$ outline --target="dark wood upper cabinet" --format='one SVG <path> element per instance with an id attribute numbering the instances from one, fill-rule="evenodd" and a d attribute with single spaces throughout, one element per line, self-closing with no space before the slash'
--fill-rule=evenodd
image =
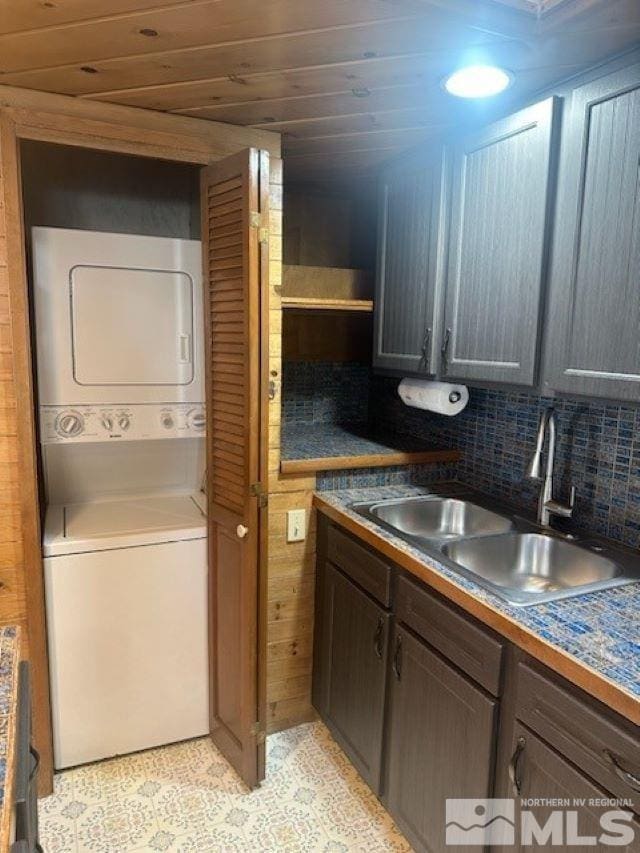
<path id="1" fill-rule="evenodd" d="M 491 797 L 493 760 L 495 745 L 495 717 L 498 703 L 406 630 L 397 626 L 392 646 L 391 715 L 388 749 L 388 805 L 398 824 L 417 851 L 473 851 L 482 848 L 449 846 L 445 844 L 446 798 Z"/>
<path id="2" fill-rule="evenodd" d="M 639 168 L 640 146 L 640 63 L 587 83 L 573 91 L 565 123 L 559 177 L 558 206 L 553 249 L 545 386 L 554 390 L 626 400 L 640 400 L 640 191 Z"/>
<path id="3" fill-rule="evenodd" d="M 327 563 L 324 570 L 323 661 L 326 689 L 324 719 L 334 735 L 362 776 L 377 794 L 380 789 L 382 746 L 390 615 L 331 564 Z"/>
<path id="4" fill-rule="evenodd" d="M 466 137 L 452 147 L 453 179 L 445 319 L 442 335 L 442 376 L 453 379 L 496 382 L 532 386 L 537 378 L 539 327 L 546 263 L 551 195 L 555 117 L 559 106 L 557 99 L 550 98 L 518 112 Z"/>
<path id="5" fill-rule="evenodd" d="M 443 269 L 444 216 L 443 179 L 443 150 L 438 149 L 396 164 L 382 175 L 379 191 L 378 253 L 375 304 L 373 366 L 379 368 L 400 371 L 406 374 L 432 375 L 437 372 L 439 350 L 437 325 Z"/>

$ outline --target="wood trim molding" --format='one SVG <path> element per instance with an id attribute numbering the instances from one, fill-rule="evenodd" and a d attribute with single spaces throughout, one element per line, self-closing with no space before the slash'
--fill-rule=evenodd
<path id="1" fill-rule="evenodd" d="M 50 123 L 64 125 L 69 139 L 75 135 L 69 119 L 101 122 L 111 128 L 125 127 L 138 129 L 148 133 L 156 132 L 169 134 L 175 138 L 180 137 L 190 148 L 201 147 L 209 153 L 208 163 L 245 147 L 257 147 L 268 151 L 272 156 L 279 157 L 281 152 L 280 133 L 244 127 L 186 116 L 180 116 L 137 107 L 98 102 L 79 98 L 0 85 L 0 110 L 15 109 L 14 120 L 25 127 L 43 124 L 42 116 L 47 116 L 43 123 L 53 131 Z M 142 150 L 146 147 L 146 139 L 142 140 L 139 133 L 130 137 L 131 143 L 138 142 Z"/>
<path id="2" fill-rule="evenodd" d="M 406 570 L 560 675 L 633 723 L 640 725 L 640 701 L 627 691 L 567 653 L 553 645 L 467 590 L 457 585 L 428 564 L 427 559 L 419 560 L 394 546 L 392 542 L 376 533 L 323 499 L 322 495 L 316 492 L 313 501 L 314 506 L 332 520 L 383 554 L 397 565 Z"/>
<path id="3" fill-rule="evenodd" d="M 319 471 L 354 469 L 373 467 L 388 467 L 397 465 L 437 463 L 458 461 L 461 457 L 461 450 L 429 450 L 425 451 L 407 452 L 397 451 L 392 453 L 349 456 L 324 457 L 304 459 L 281 459 L 280 468 L 282 474 L 294 474 Z"/>
<path id="4" fill-rule="evenodd" d="M 21 517 L 21 530 L 29 656 L 32 668 L 33 720 L 35 738 L 41 755 L 40 792 L 44 795 L 52 790 L 53 758 L 49 680 L 38 486 L 34 398 L 29 322 L 29 311 L 18 137 L 13 120 L 4 114 L 0 114 L 0 172 L 3 184 L 6 247 L 14 382 L 17 415 L 18 471 Z"/>

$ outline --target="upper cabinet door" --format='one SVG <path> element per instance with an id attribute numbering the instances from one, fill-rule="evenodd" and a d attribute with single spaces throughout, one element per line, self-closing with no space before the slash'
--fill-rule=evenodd
<path id="1" fill-rule="evenodd" d="M 555 99 L 547 99 L 467 137 L 453 148 L 453 189 L 445 322 L 442 337 L 442 375 L 450 378 L 507 383 L 530 386 L 536 382 L 539 328 L 545 266 L 550 199 L 553 121 L 558 106 Z"/>
<path id="2" fill-rule="evenodd" d="M 555 390 L 626 400 L 640 400 L 640 168 L 640 63 L 587 84 L 574 91 L 564 133 L 551 278 L 548 347 L 545 386 Z"/>
<path id="3" fill-rule="evenodd" d="M 380 186 L 378 250 L 376 289 L 373 367 L 427 375 L 436 373 L 439 348 L 437 340 L 436 316 L 442 264 L 440 260 L 442 241 L 441 227 L 442 215 L 443 155 L 440 151 L 422 154 L 421 159 L 397 165 L 384 174 Z"/>

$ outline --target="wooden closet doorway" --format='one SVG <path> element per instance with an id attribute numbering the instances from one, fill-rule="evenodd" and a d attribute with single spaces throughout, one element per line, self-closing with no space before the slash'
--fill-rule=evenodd
<path id="1" fill-rule="evenodd" d="M 220 129 L 220 137 L 155 128 L 171 118 L 153 115 L 128 122 L 114 118 L 119 109 L 104 105 L 105 121 L 26 108 L 20 104 L 22 93 L 16 93 L 16 103 L 0 108 L 0 173 L 2 180 L 14 380 L 17 412 L 18 467 L 28 642 L 33 679 L 34 738 L 41 755 L 40 794 L 48 794 L 53 788 L 53 758 L 41 540 L 34 395 L 20 157 L 20 141 L 33 140 L 205 166 L 202 185 L 220 189 L 224 174 L 234 181 L 233 216 L 223 219 L 217 203 L 202 221 L 203 246 L 207 246 L 203 277 L 206 300 L 207 370 L 207 431 L 210 436 L 220 427 L 217 412 L 222 399 L 213 380 L 221 364 L 231 371 L 233 349 L 244 344 L 242 395 L 224 410 L 241 458 L 232 508 L 219 502 L 223 471 L 213 455 L 216 443 L 208 440 L 209 523 L 210 649 L 223 656 L 233 649 L 235 669 L 210 663 L 212 737 L 248 785 L 253 786 L 264 776 L 264 716 L 266 708 L 266 620 L 266 562 L 267 520 L 261 485 L 267 476 L 268 300 L 268 153 L 242 147 L 243 128 Z M 231 224 L 235 230 L 226 248 L 242 250 L 231 257 L 242 284 L 242 306 L 230 322 L 229 333 L 235 336 L 225 362 L 219 347 L 226 332 L 216 336 L 219 323 L 225 324 L 213 307 L 220 291 L 214 246 L 220 233 L 222 244 Z M 238 153 L 225 158 L 220 155 L 235 148 Z M 241 505 L 237 489 L 246 488 Z M 239 544 L 231 548 L 231 533 Z M 25 99 L 40 96 L 25 92 Z"/>

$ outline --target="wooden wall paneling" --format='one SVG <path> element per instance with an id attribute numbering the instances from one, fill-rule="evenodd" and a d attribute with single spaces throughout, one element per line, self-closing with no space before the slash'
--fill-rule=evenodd
<path id="1" fill-rule="evenodd" d="M 330 298 L 344 300 L 369 300 L 373 298 L 373 277 L 371 272 L 367 270 L 317 266 L 302 266 L 283 264 L 283 296 L 294 297 L 313 297 Z"/>
<path id="2" fill-rule="evenodd" d="M 314 713 L 311 707 L 311 685 L 313 621 L 313 583 L 315 568 L 315 523 L 311 516 L 311 504 L 316 477 L 287 478 L 280 475 L 281 379 L 282 351 L 282 267 L 280 262 L 272 260 L 270 279 L 270 334 L 269 379 L 272 388 L 269 405 L 269 525 L 267 659 L 267 731 L 276 731 L 313 718 Z M 286 543 L 286 512 L 295 508 L 306 508 L 308 515 L 307 539 L 301 543 Z M 272 170 L 270 200 L 274 236 L 282 235 L 282 168 Z"/>
<path id="3" fill-rule="evenodd" d="M 106 103 L 101 103 L 54 94 L 0 85 L 0 108 L 8 110 L 16 125 L 24 127 L 26 138 L 38 138 L 37 128 L 41 128 L 46 141 L 80 145 L 91 148 L 104 149 L 128 153 L 131 144 L 131 153 L 142 152 L 142 156 L 156 156 L 170 160 L 205 164 L 249 146 L 267 150 L 272 156 L 279 157 L 281 150 L 279 134 L 217 122 L 195 121 L 190 117 L 167 115 L 151 110 Z M 95 137 L 92 141 L 81 142 L 81 137 L 93 130 Z M 120 145 L 115 147 L 103 140 L 120 139 Z M 60 138 L 54 135 L 57 128 Z M 135 127 L 139 133 L 131 132 Z M 150 149 L 156 147 L 155 153 Z"/>
<path id="4" fill-rule="evenodd" d="M 357 312 L 328 312 L 324 314 L 302 310 L 285 313 L 283 325 L 283 358 L 288 361 L 324 361 L 369 363 L 371 359 L 372 345 L 372 323 L 371 314 L 361 314 Z"/>
<path id="5" fill-rule="evenodd" d="M 4 599 L 0 587 L 0 620 L 26 625 L 24 647 L 32 663 L 35 708 L 34 736 L 41 754 L 40 793 L 52 790 L 52 759 L 48 680 L 36 467 L 35 438 L 27 289 L 19 164 L 18 139 L 33 140 L 204 165 L 230 153 L 252 146 L 265 148 L 278 158 L 280 147 L 278 135 L 222 125 L 152 113 L 141 110 L 86 103 L 66 97 L 0 87 L 0 455 L 10 464 L 0 469 L 0 581 L 4 570 L 12 569 L 4 578 L 10 586 Z M 269 263 L 270 276 L 280 280 L 281 241 L 278 233 L 274 238 L 275 256 Z"/>
<path id="6" fill-rule="evenodd" d="M 34 738 L 41 757 L 39 788 L 42 795 L 52 791 L 53 758 L 43 577 L 34 408 L 34 399 L 29 324 L 29 313 L 18 141 L 13 123 L 5 116 L 0 116 L 0 176 L 2 181 L 3 211 L 0 229 L 3 233 L 11 318 L 10 351 L 2 354 L 13 361 L 12 393 L 15 397 L 15 416 L 7 425 L 7 434 L 0 436 L 0 442 L 13 458 L 7 469 L 15 472 L 15 479 L 6 495 L 10 501 L 0 520 L 0 542 L 9 541 L 17 559 L 16 573 L 20 572 L 22 589 L 18 594 L 24 603 L 25 610 L 18 622 L 25 624 L 32 673 L 33 719 Z M 20 531 L 16 530 L 11 521 L 20 512 Z"/>

